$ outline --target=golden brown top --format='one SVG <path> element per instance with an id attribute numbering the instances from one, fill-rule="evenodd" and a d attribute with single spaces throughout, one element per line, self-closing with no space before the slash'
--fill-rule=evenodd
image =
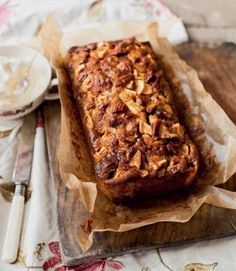
<path id="1" fill-rule="evenodd" d="M 132 38 L 120 41 L 110 42 L 102 42 L 80 47 L 73 47 L 69 51 L 66 63 L 72 83 L 74 96 L 83 116 L 83 122 L 90 142 L 94 160 L 96 173 L 99 179 L 105 180 L 112 179 L 120 181 L 133 177 L 158 177 L 196 170 L 197 157 L 195 148 L 180 124 L 173 103 L 173 99 L 170 87 L 162 70 L 161 59 L 157 57 L 148 43 L 141 43 Z"/>

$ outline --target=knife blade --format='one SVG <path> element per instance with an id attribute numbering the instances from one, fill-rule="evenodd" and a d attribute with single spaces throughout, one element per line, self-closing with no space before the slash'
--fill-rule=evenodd
<path id="1" fill-rule="evenodd" d="M 19 139 L 17 155 L 14 169 L 13 174 L 13 180 L 16 184 L 21 183 L 27 184 L 28 181 L 29 183 L 30 177 L 32 160 L 33 154 L 33 150 L 34 140 L 36 128 L 36 121 L 35 114 L 31 114 L 27 116 L 26 116 L 24 120 Z"/>
<path id="2" fill-rule="evenodd" d="M 30 181 L 30 177 L 32 161 L 33 154 L 34 140 L 36 128 L 36 118 L 34 112 L 24 118 L 23 124 L 20 132 L 17 153 L 15 165 L 13 173 L 13 182 L 15 182 L 15 191 L 11 206 L 7 228 L 3 247 L 2 258 L 3 262 L 11 263 L 15 261 L 17 257 L 18 250 L 23 216 L 24 209 L 25 193 L 26 187 Z"/>

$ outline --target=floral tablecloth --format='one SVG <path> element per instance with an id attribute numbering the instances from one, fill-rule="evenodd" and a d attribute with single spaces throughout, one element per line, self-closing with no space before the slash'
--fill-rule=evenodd
<path id="1" fill-rule="evenodd" d="M 56 224 L 55 207 L 55 198 L 49 172 L 45 146 L 44 128 L 38 130 L 36 138 L 31 183 L 32 196 L 26 204 L 25 214 L 18 259 L 16 263 L 11 265 L 0 262 L 0 271 L 43 270 L 63 271 L 67 270 L 104 271 L 112 270 L 149 271 L 164 271 L 168 270 L 175 271 L 219 271 L 236 270 L 235 250 L 236 246 L 236 237 L 230 237 L 211 241 L 207 241 L 179 247 L 167 248 L 125 255 L 113 258 L 91 261 L 80 265 L 69 267 L 64 265 L 60 253 L 60 247 Z M 172 43 L 179 43 L 187 40 L 187 35 L 182 22 L 167 8 L 159 0 L 121 0 L 117 1 L 107 0 L 99 0 L 95 1 L 89 0 L 73 0 L 69 1 L 59 0 L 43 1 L 21 0 L 0 0 L 0 45 L 5 44 L 25 43 L 38 32 L 48 13 L 53 12 L 59 22 L 65 30 L 71 30 L 76 27 L 88 27 L 96 25 L 104 21 L 118 19 L 157 20 L 160 24 L 162 34 L 168 37 Z M 1 253 L 10 207 L 11 192 L 13 188 L 9 181 L 12 175 L 17 145 L 17 139 L 22 120 L 8 122 L 0 122 L 0 216 L 1 220 L 0 227 L 0 255 Z"/>

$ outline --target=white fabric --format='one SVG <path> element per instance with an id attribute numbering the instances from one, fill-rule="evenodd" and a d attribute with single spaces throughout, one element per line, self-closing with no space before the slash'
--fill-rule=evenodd
<path id="1" fill-rule="evenodd" d="M 9 23 L 2 26 L 2 28 L 0 23 L 0 44 L 7 44 L 24 43 L 34 35 L 35 35 L 46 18 L 49 13 L 53 12 L 57 20 L 65 31 L 72 31 L 75 29 L 95 26 L 107 21 L 128 20 L 148 21 L 152 20 L 156 21 L 160 24 L 161 34 L 167 36 L 172 43 L 180 43 L 185 41 L 188 39 L 187 34 L 182 21 L 178 18 L 157 0 L 135 0 L 121 0 L 117 1 L 111 0 L 103 0 L 100 5 L 93 9 L 90 5 L 95 1 L 89 0 L 72 0 L 65 2 L 64 0 L 44 1 L 20 0 L 10 0 L 7 5 L 10 11 L 9 19 Z M 6 0 L 0 0 L 0 2 L 6 3 Z"/>
<path id="2" fill-rule="evenodd" d="M 191 40 L 202 42 L 216 43 L 231 42 L 236 43 L 236 27 L 235 4 L 235 0 L 228 0 L 224 1 L 220 0 L 180 0 L 176 1 L 170 0 L 162 0 L 170 9 L 174 10 L 177 15 L 182 18 L 184 22 Z"/>
<path id="3" fill-rule="evenodd" d="M 187 34 L 181 21 L 157 0 L 104 0 L 102 6 L 92 11 L 88 8 L 92 2 L 91 0 L 72 0 L 68 1 L 60 0 L 47 1 L 17 0 L 0 0 L 0 44 L 24 43 L 36 33 L 49 12 L 54 12 L 64 30 L 72 30 L 78 27 L 88 27 L 109 20 L 129 19 L 146 20 L 157 20 L 161 26 L 161 33 L 166 36 L 174 43 L 182 42 L 187 40 Z M 45 147 L 45 140 L 43 130 L 39 128 L 36 136 L 31 183 L 32 194 L 30 199 L 25 206 L 25 213 L 20 250 L 19 264 L 8 265 L 0 262 L 0 270 L 6 271 L 37 270 L 42 270 L 42 265 L 51 255 L 47 247 L 48 242 L 58 241 L 58 235 L 56 227 L 55 206 L 55 198 L 49 173 Z M 232 270 L 236 269 L 236 259 L 233 254 L 236 246 L 236 237 L 227 238 L 179 247 L 160 249 L 160 254 L 155 250 L 133 254 L 128 254 L 113 258 L 114 261 L 119 261 L 124 265 L 122 270 L 137 271 L 144 271 L 157 270 L 161 271 L 172 270 L 176 271 L 185 270 L 214 270 L 214 263 L 219 262 L 215 270 L 219 271 Z M 11 179 L 17 144 L 17 134 L 22 121 L 17 121 L 8 124 L 0 122 L 0 130 L 7 130 L 8 125 L 15 127 L 9 136 L 5 138 L 0 138 L 0 174 L 5 182 Z M 9 213 L 10 203 L 5 200 L 0 193 L 0 215 L 1 219 L 0 234 L 0 255 Z M 3 18 L 1 9 L 3 5 L 10 15 Z M 183 269 L 186 265 L 194 262 L 203 264 L 187 267 L 190 269 Z M 41 253 L 37 254 L 39 244 L 43 247 Z"/>
<path id="4" fill-rule="evenodd" d="M 9 122 L 9 125 L 7 125 L 6 121 L 1 121 L 0 124 L 0 131 L 8 131 L 13 128 L 14 128 L 10 134 L 7 138 L 0 138 L 0 175 L 3 180 L 7 181 L 11 180 L 12 175 L 12 171 L 14 167 L 15 158 L 17 147 L 17 142 L 18 144 L 17 138 L 18 132 L 21 126 L 22 122 L 21 120 L 18 120 L 13 122 Z"/>
<path id="5" fill-rule="evenodd" d="M 37 244 L 42 243 L 46 244 L 53 240 L 58 240 L 58 236 L 57 232 L 55 211 L 55 195 L 52 184 L 49 174 L 48 160 L 46 156 L 46 144 L 44 134 L 44 129 L 40 128 L 37 128 L 35 142 L 34 147 L 33 168 L 31 174 L 31 181 L 30 179 L 32 195 L 29 203 L 28 214 L 25 220 L 25 229 L 24 233 L 22 237 L 22 248 L 26 255 L 25 264 L 28 266 L 41 266 L 44 262 L 47 255 L 38 259 L 34 256 Z"/>

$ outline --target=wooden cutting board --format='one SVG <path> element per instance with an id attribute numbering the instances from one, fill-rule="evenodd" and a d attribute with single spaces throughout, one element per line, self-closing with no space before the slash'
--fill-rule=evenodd
<path id="1" fill-rule="evenodd" d="M 91 259 L 106 257 L 119 254 L 166 246 L 181 245 L 192 242 L 232 235 L 236 233 L 236 210 L 229 210 L 206 205 L 202 206 L 190 221 L 186 223 L 159 223 L 122 233 L 107 232 L 95 234 L 93 246 L 83 255 L 76 237 L 78 224 L 81 219 L 81 215 L 85 210 L 78 200 L 77 194 L 66 188 L 63 184 L 58 171 L 58 163 L 56 154 L 59 139 L 60 125 L 60 103 L 55 102 L 45 102 L 44 108 L 47 142 L 52 175 L 54 180 L 55 188 L 55 192 L 57 195 L 57 215 L 59 232 L 63 258 L 66 264 L 73 264 L 82 262 Z M 191 43 L 187 43 L 176 48 L 180 55 L 192 66 L 197 70 L 206 90 L 210 92 L 215 100 L 219 103 L 235 124 L 236 122 L 236 45 L 230 44 L 225 44 L 216 48 L 211 48 Z M 228 183 L 222 186 L 230 190 L 236 191 L 236 174 Z"/>

